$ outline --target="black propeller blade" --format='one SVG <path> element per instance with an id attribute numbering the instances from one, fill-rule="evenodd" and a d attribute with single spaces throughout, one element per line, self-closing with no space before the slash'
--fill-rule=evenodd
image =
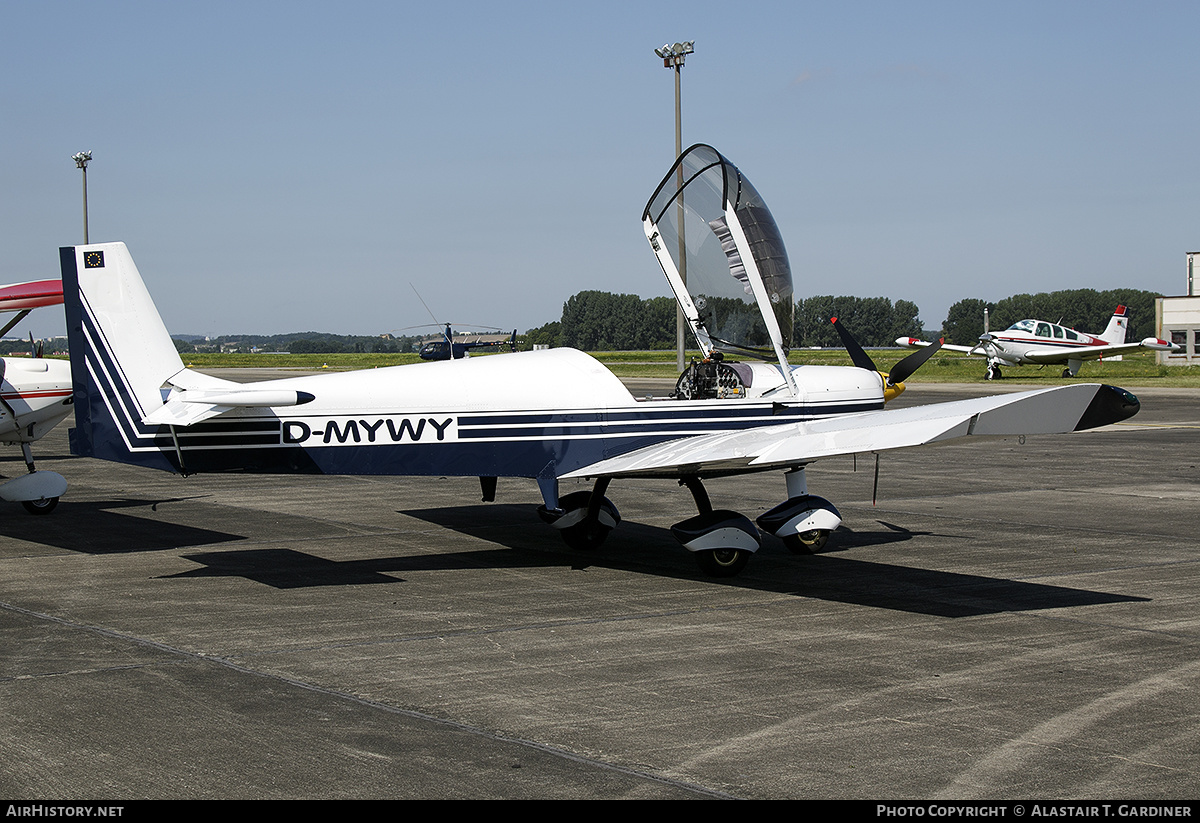
<path id="1" fill-rule="evenodd" d="M 836 317 L 832 317 L 831 321 L 853 362 L 855 366 L 872 371 L 879 371 L 869 356 Z"/>
<path id="2" fill-rule="evenodd" d="M 911 353 L 896 364 L 888 373 L 887 384 L 893 386 L 904 381 L 940 349 L 944 341 L 940 340 L 935 343 Z M 830 319 L 856 367 L 878 372 L 879 370 L 869 356 L 836 317 Z"/>
<path id="3" fill-rule="evenodd" d="M 910 376 L 942 347 L 944 340 L 940 339 L 938 341 L 926 347 L 917 350 L 905 357 L 894 366 L 889 373 L 889 384 L 901 383 Z"/>

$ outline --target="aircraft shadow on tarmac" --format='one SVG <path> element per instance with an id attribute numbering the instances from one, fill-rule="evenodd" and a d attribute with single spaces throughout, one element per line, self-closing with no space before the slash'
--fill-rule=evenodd
<path id="1" fill-rule="evenodd" d="M 118 509 L 155 509 L 159 505 L 192 498 L 171 498 L 154 500 L 130 499 L 89 502 L 73 502 L 58 507 L 52 515 L 43 517 L 30 516 L 14 503 L 10 514 L 0 515 L 0 536 L 90 554 L 131 553 L 174 549 L 244 540 L 244 536 L 209 529 L 158 521 L 134 514 L 121 513 Z"/>
<path id="2" fill-rule="evenodd" d="M 485 507 L 451 507 L 399 512 L 502 548 L 420 554 L 339 562 L 284 548 L 195 553 L 183 557 L 204 567 L 170 576 L 176 578 L 239 576 L 280 589 L 407 582 L 395 573 L 465 569 L 548 568 L 559 566 L 583 572 L 592 567 L 615 569 L 805 597 L 936 616 L 955 617 L 1149 600 L 1145 598 L 1007 579 L 924 569 L 837 557 L 828 552 L 814 556 L 791 555 L 779 544 L 767 541 L 746 572 L 736 578 L 720 580 L 704 577 L 666 529 L 625 521 L 600 550 L 585 554 L 567 549 L 552 531 L 537 523 L 532 506 L 495 504 Z M 882 531 L 838 531 L 840 550 L 891 543 L 923 535 L 879 520 Z"/>

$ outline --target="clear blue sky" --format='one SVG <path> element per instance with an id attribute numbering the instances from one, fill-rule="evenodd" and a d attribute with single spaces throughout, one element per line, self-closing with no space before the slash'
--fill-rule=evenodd
<path id="1" fill-rule="evenodd" d="M 601 3 L 17 2 L 2 0 L 4 48 L 0 53 L 0 236 L 9 251 L 0 265 L 0 283 L 58 276 L 57 247 L 82 241 L 80 178 L 70 155 L 88 149 L 91 239 L 127 242 L 172 332 L 204 334 L 312 330 L 371 335 L 430 321 L 408 284 L 413 283 L 440 320 L 524 329 L 558 319 L 565 299 L 584 288 L 661 296 L 667 287 L 640 229 L 641 209 L 673 159 L 673 81 L 652 48 L 678 40 L 696 40 L 683 74 L 685 143 L 710 142 L 744 170 L 776 213 L 789 249 L 799 296 L 832 293 L 914 300 L 927 327 L 938 327 L 953 301 L 1068 288 L 1130 286 L 1178 294 L 1184 289 L 1185 252 L 1199 248 L 1197 164 L 1200 4 L 1192 2 L 883 2 Z M 43 310 L 24 325 L 40 336 L 62 332 L 61 311 Z"/>

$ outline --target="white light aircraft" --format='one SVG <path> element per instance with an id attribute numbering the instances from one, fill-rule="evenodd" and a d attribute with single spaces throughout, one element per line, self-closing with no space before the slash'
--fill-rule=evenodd
<path id="1" fill-rule="evenodd" d="M 70 365 L 67 361 L 39 357 L 35 348 L 31 357 L 0 357 L 0 443 L 20 445 L 28 473 L 0 483 L 0 499 L 20 502 L 33 514 L 49 514 L 67 488 L 66 480 L 56 472 L 35 469 L 31 446 L 68 416 L 72 409 L 72 381 Z M 61 280 L 41 280 L 0 286 L 0 312 L 17 312 L 16 316 L 0 329 L 0 337 L 7 333 L 35 308 L 63 303 Z"/>
<path id="2" fill-rule="evenodd" d="M 1075 377 L 1084 361 L 1118 357 L 1122 354 L 1138 350 L 1176 351 L 1180 346 L 1150 336 L 1138 342 L 1125 342 L 1129 316 L 1125 306 L 1119 304 L 1104 332 L 1097 337 L 1054 323 L 1032 319 L 1021 320 L 1004 331 L 996 333 L 988 332 L 985 312 L 985 331 L 975 346 L 942 344 L 941 348 L 987 358 L 987 379 L 1001 379 L 1001 366 L 1042 365 L 1064 364 L 1063 377 Z M 925 347 L 933 345 L 910 336 L 896 339 L 896 344 L 912 348 Z"/>
<path id="3" fill-rule="evenodd" d="M 611 480 L 629 477 L 674 478 L 691 491 L 699 512 L 671 529 L 710 575 L 736 575 L 762 543 L 759 528 L 744 515 L 712 508 L 703 479 L 771 470 L 784 474 L 780 504 L 758 518 L 758 525 L 798 552 L 821 546 L 842 521 L 835 505 L 806 489 L 805 466 L 823 457 L 910 447 L 959 437 L 1070 432 L 1115 422 L 1137 413 L 1138 400 L 1126 391 L 1109 386 L 1081 385 L 884 411 L 886 392 L 897 393 L 915 364 L 893 369 L 890 379 L 866 367 L 789 366 L 786 359 L 793 304 L 791 275 L 781 236 L 768 209 L 745 177 L 712 147 L 697 145 L 678 159 L 643 213 L 645 231 L 706 355 L 681 376 L 671 399 L 638 401 L 605 366 L 583 352 L 565 348 L 238 384 L 185 369 L 124 243 L 63 247 L 61 258 L 75 385 L 76 426 L 70 434 L 73 453 L 182 473 L 223 471 L 480 477 L 485 502 L 495 498 L 497 476 L 534 479 L 544 501 L 538 512 L 573 548 L 597 548 L 621 518 L 606 494 Z M 593 478 L 593 489 L 559 496 L 559 482 L 568 478 Z M 761 358 L 758 362 L 729 362 L 735 353 Z"/>

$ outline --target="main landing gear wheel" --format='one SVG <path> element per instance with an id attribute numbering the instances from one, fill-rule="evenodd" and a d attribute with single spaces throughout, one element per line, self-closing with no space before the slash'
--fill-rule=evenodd
<path id="1" fill-rule="evenodd" d="M 29 513 L 36 515 L 47 515 L 51 513 L 57 505 L 59 501 L 58 497 L 44 498 L 36 501 L 30 500 L 22 501 L 22 504 Z"/>
<path id="2" fill-rule="evenodd" d="M 750 558 L 751 552 L 738 549 L 714 549 L 695 552 L 695 556 L 700 567 L 707 575 L 718 577 L 733 577 L 744 569 Z"/>
<path id="3" fill-rule="evenodd" d="M 574 550 L 585 551 L 593 551 L 602 545 L 611 531 L 620 520 L 620 516 L 614 504 L 606 496 L 601 500 L 595 517 L 590 519 L 587 515 L 593 492 L 581 491 L 564 496 L 560 501 L 560 507 L 565 513 L 561 520 L 578 519 L 572 525 L 559 527 L 560 533 L 567 546 Z"/>
<path id="4" fill-rule="evenodd" d="M 830 534 L 828 530 L 821 529 L 808 531 L 783 537 L 782 542 L 793 554 L 813 554 L 824 548 L 827 543 Z"/>
<path id="5" fill-rule="evenodd" d="M 563 540 L 569 548 L 579 551 L 592 551 L 599 548 L 605 541 L 611 529 L 598 522 L 585 520 L 579 524 L 562 529 L 560 533 Z"/>
<path id="6" fill-rule="evenodd" d="M 1063 370 L 1061 377 L 1064 378 L 1069 378 L 1073 377 L 1072 371 L 1068 368 Z"/>

